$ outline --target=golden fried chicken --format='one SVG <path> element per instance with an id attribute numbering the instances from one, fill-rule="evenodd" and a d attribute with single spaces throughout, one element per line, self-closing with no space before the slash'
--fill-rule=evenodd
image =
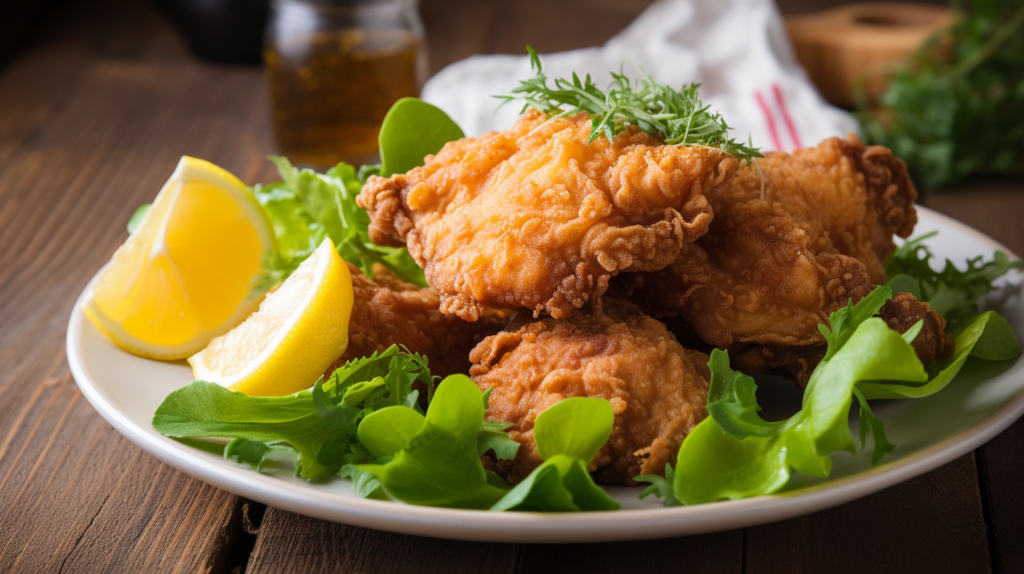
<path id="1" fill-rule="evenodd" d="M 432 374 L 442 376 L 469 372 L 469 353 L 480 340 L 502 328 L 507 321 L 492 312 L 476 323 L 470 323 L 453 316 L 442 314 L 439 310 L 440 299 L 436 291 L 401 281 L 381 265 L 374 266 L 374 280 L 369 279 L 357 268 L 349 264 L 349 270 L 352 277 L 354 301 L 349 326 L 349 342 L 346 351 L 326 371 L 327 376 L 347 361 L 382 351 L 394 344 L 404 345 L 412 352 L 427 356 Z"/>
<path id="2" fill-rule="evenodd" d="M 625 271 L 654 271 L 671 263 L 683 245 L 702 235 L 713 217 L 705 197 L 730 181 L 739 162 L 732 156 L 715 148 L 696 146 L 664 146 L 652 136 L 634 128 L 615 137 L 613 143 L 600 136 L 588 145 L 591 119 L 585 114 L 548 120 L 535 109 L 524 115 L 510 130 L 450 142 L 435 156 L 427 156 L 425 165 L 391 178 L 370 177 L 357 200 L 372 215 L 371 236 L 376 243 L 406 246 L 425 272 L 428 281 L 440 294 L 442 311 L 475 322 L 484 308 L 526 308 L 562 319 L 605 290 L 610 277 Z"/>
<path id="3" fill-rule="evenodd" d="M 911 293 L 898 293 L 884 305 L 880 311 L 880 316 L 893 329 L 902 334 L 919 322 L 923 321 L 922 329 L 911 343 L 917 356 L 926 367 L 936 360 L 945 359 L 952 354 L 955 344 L 953 339 L 945 333 L 946 321 L 942 316 L 930 308 L 928 303 L 919 301 Z"/>
<path id="4" fill-rule="evenodd" d="M 708 345 L 729 350 L 743 368 L 752 372 L 756 365 L 772 365 L 770 369 L 809 374 L 822 355 L 824 340 L 817 327 L 835 310 L 870 293 L 877 284 L 885 282 L 884 262 L 894 249 L 893 235 L 909 236 L 916 222 L 915 189 L 902 162 L 886 148 L 864 145 L 852 135 L 845 140 L 830 138 L 816 147 L 790 153 L 770 152 L 757 164 L 740 170 L 731 184 L 708 196 L 715 217 L 707 234 L 683 248 L 672 264 L 661 271 L 629 277 L 621 287 L 648 311 L 657 315 L 680 314 L 698 338 Z"/>
<path id="5" fill-rule="evenodd" d="M 565 398 L 583 396 L 609 399 L 616 417 L 611 437 L 589 465 L 598 482 L 633 484 L 632 477 L 649 473 L 662 474 L 666 463 L 674 458 L 684 438 L 705 416 L 709 374 L 707 355 L 683 348 L 663 324 L 628 304 L 619 304 L 619 310 L 597 311 L 591 315 L 577 314 L 569 319 L 517 320 L 504 331 L 483 340 L 471 353 L 471 375 L 481 389 L 491 389 L 487 419 L 514 423 L 508 435 L 522 445 L 513 461 L 497 460 L 497 471 L 513 482 L 521 480 L 542 462 L 533 439 L 533 423 L 541 412 Z"/>

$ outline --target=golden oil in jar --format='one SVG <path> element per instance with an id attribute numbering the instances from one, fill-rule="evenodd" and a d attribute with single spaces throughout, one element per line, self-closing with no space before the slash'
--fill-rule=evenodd
<path id="1" fill-rule="evenodd" d="M 418 94 L 417 70 L 420 42 L 411 31 L 398 29 L 342 29 L 277 35 L 265 47 L 265 61 L 269 83 L 274 135 L 281 152 L 294 163 L 325 168 L 344 160 L 355 165 L 378 162 L 378 133 L 385 114 L 398 99 Z"/>

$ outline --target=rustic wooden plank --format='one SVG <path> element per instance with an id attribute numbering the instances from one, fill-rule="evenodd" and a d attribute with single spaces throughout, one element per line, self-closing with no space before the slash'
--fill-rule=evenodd
<path id="1" fill-rule="evenodd" d="M 236 566 L 233 550 L 243 538 L 239 498 L 176 472 L 130 444 L 93 412 L 70 377 L 64 354 L 65 326 L 75 299 L 89 278 L 125 238 L 124 223 L 137 204 L 151 200 L 183 152 L 204 156 L 247 178 L 263 176 L 262 153 L 269 149 L 262 73 L 256 69 L 228 69 L 196 64 L 148 4 L 113 1 L 88 5 L 70 4 L 47 24 L 47 33 L 0 73 L 0 181 L 0 336 L 0 466 L 0 572 L 217 572 Z"/>
<path id="2" fill-rule="evenodd" d="M 748 529 L 746 533 L 745 558 L 747 573 L 800 572 L 949 572 L 954 573 L 990 572 L 990 564 L 974 457 L 969 454 L 941 468 L 863 499 L 808 516 Z"/>
<path id="3" fill-rule="evenodd" d="M 510 544 L 493 544 L 444 540 L 396 534 L 366 529 L 315 519 L 269 507 L 260 528 L 260 534 L 248 564 L 246 574 L 260 574 L 298 572 L 309 574 L 333 572 L 364 572 L 406 574 L 410 572 L 433 572 L 477 574 L 515 573 L 519 546 Z"/>
<path id="4" fill-rule="evenodd" d="M 716 574 L 737 574 L 743 571 L 742 530 L 670 539 L 593 544 L 547 545 L 532 544 L 524 545 L 520 559 L 518 573 L 529 574 L 579 572 L 614 572 L 624 574 L 645 574 L 680 571 Z"/>
<path id="5" fill-rule="evenodd" d="M 994 572 L 1024 572 L 1024 546 L 1020 542 L 1024 537 L 1024 491 L 1020 486 L 1024 471 L 1024 419 L 1014 424 L 994 439 L 976 451 L 981 482 L 982 495 L 989 529 L 989 540 Z M 981 177 L 947 190 L 925 192 L 922 198 L 924 204 L 983 231 L 1019 255 L 1024 254 L 1024 226 L 1020 225 L 1020 214 L 1024 213 L 1024 177 Z"/>

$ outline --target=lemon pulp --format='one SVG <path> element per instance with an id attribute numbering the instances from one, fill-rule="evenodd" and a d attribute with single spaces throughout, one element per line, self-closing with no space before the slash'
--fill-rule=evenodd
<path id="1" fill-rule="evenodd" d="M 196 379 L 216 382 L 231 389 L 253 395 L 285 395 L 311 387 L 329 365 L 343 353 L 348 344 L 348 324 L 353 302 L 352 281 L 347 265 L 337 253 L 330 239 L 326 239 L 275 292 L 269 295 L 254 314 L 233 330 L 213 340 L 204 350 L 189 358 Z"/>
<path id="2" fill-rule="evenodd" d="M 136 230 L 117 251 L 96 282 L 91 298 L 84 307 L 86 316 L 118 345 L 133 353 L 160 359 L 178 359 L 186 357 L 205 347 L 212 339 L 238 324 L 258 306 L 260 300 L 247 297 L 252 279 L 259 271 L 261 254 L 274 247 L 273 233 L 260 207 L 246 186 L 228 172 L 208 162 L 186 156 L 182 159 Z"/>

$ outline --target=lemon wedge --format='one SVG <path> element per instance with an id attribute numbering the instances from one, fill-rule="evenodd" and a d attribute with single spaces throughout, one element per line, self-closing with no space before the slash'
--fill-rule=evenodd
<path id="1" fill-rule="evenodd" d="M 117 345 L 132 353 L 151 358 L 170 360 L 185 358 L 202 349 L 213 339 L 239 324 L 259 306 L 259 299 L 248 298 L 252 278 L 259 272 L 261 255 L 275 246 L 273 231 L 261 208 L 247 187 L 232 174 L 206 161 L 184 156 L 175 170 L 133 232 L 101 272 L 83 310 L 88 319 Z"/>
<path id="2" fill-rule="evenodd" d="M 348 268 L 328 237 L 281 286 L 264 300 L 258 311 L 233 330 L 213 340 L 207 348 L 188 359 L 196 379 L 218 383 L 230 389 L 252 395 L 265 396 L 290 394 L 310 387 L 329 366 L 347 348 L 349 319 L 353 302 L 352 280 Z"/>

